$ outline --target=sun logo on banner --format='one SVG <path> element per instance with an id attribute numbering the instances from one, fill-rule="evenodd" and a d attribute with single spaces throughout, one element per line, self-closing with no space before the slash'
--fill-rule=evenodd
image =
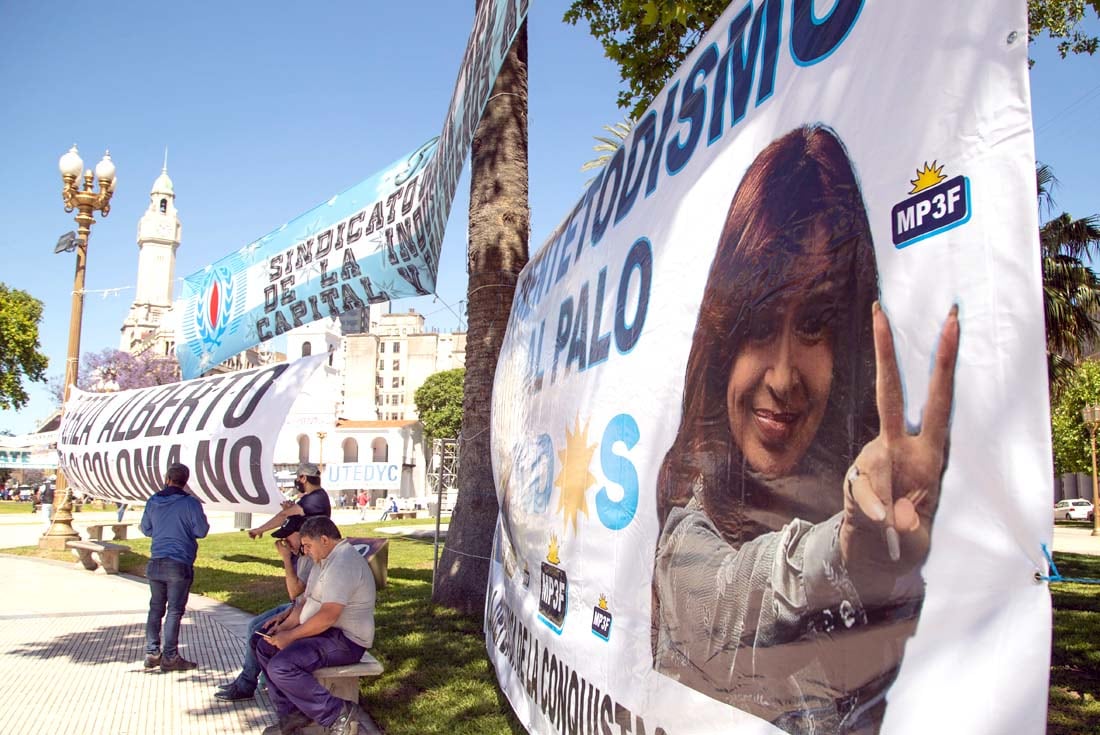
<path id="1" fill-rule="evenodd" d="M 944 165 L 936 166 L 937 161 L 934 160 L 931 165 L 925 162 L 923 168 L 917 170 L 917 178 L 909 181 L 913 185 L 913 189 L 907 193 L 912 195 L 937 185 L 948 177 L 942 174 Z"/>
<path id="2" fill-rule="evenodd" d="M 573 430 L 566 429 L 566 447 L 557 453 L 562 469 L 554 483 L 561 490 L 557 510 L 563 512 L 563 526 L 567 527 L 571 521 L 575 535 L 578 529 L 578 513 L 589 515 L 586 499 L 586 491 L 597 481 L 589 469 L 597 445 L 588 443 L 588 421 L 582 428 L 577 417 Z"/>
<path id="3" fill-rule="evenodd" d="M 560 564 L 559 549 L 559 542 L 556 535 L 552 534 L 549 541 L 547 557 L 547 561 L 555 565 Z"/>
<path id="4" fill-rule="evenodd" d="M 217 268 L 211 270 L 204 281 L 200 299 L 200 306 L 195 317 L 195 323 L 203 343 L 208 346 L 219 346 L 228 325 L 234 291 L 232 277 L 227 268 Z"/>

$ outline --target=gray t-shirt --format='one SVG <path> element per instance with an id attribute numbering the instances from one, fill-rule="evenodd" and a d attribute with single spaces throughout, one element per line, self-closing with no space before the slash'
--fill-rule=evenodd
<path id="1" fill-rule="evenodd" d="M 300 582 L 302 582 L 308 585 L 308 579 L 314 567 L 313 559 L 304 553 L 300 553 L 295 560 L 295 572 Z M 305 593 L 304 591 L 296 600 L 304 597 Z"/>
<path id="2" fill-rule="evenodd" d="M 374 611 L 376 596 L 374 577 L 367 562 L 346 539 L 341 539 L 326 558 L 319 563 L 309 576 L 300 622 L 305 623 L 326 603 L 338 603 L 344 606 L 335 624 L 352 641 L 367 648 L 372 645 L 374 632 Z"/>

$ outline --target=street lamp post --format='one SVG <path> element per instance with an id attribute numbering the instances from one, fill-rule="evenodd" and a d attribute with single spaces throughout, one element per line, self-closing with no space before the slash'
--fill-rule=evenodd
<path id="1" fill-rule="evenodd" d="M 1093 536 L 1100 536 L 1100 491 L 1098 487 L 1096 440 L 1096 432 L 1100 424 L 1100 405 L 1090 405 L 1082 409 L 1082 417 L 1089 429 L 1091 442 L 1093 490 L 1092 502 L 1093 506 Z"/>
<path id="2" fill-rule="evenodd" d="M 326 432 L 322 431 L 318 431 L 316 435 L 319 441 L 319 468 L 323 473 L 323 441 L 327 434 Z"/>
<path id="3" fill-rule="evenodd" d="M 93 214 L 99 211 L 105 218 L 110 212 L 110 202 L 117 183 L 116 170 L 108 151 L 96 166 L 94 175 L 90 169 L 83 172 L 82 183 L 77 183 L 84 166 L 75 145 L 59 159 L 59 167 L 63 182 L 62 196 L 66 212 L 78 211 L 74 218 L 79 227 L 75 244 L 76 260 L 72 297 L 68 349 L 62 397 L 67 400 L 73 385 L 77 382 L 88 240 L 91 228 L 95 221 Z M 56 506 L 51 526 L 39 541 L 40 548 L 64 549 L 67 540 L 81 538 L 72 527 L 72 493 L 59 467 L 55 492 Z M 98 178 L 98 190 L 93 186 Z"/>

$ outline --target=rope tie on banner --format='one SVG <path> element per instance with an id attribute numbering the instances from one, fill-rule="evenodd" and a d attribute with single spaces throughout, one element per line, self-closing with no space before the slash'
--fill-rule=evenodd
<path id="1" fill-rule="evenodd" d="M 490 561 L 492 561 L 491 557 L 484 556 L 467 553 L 448 545 L 444 547 L 444 551 L 449 551 L 456 554 L 467 557 L 472 558 Z"/>
<path id="2" fill-rule="evenodd" d="M 1035 577 L 1037 581 L 1058 582 L 1100 585 L 1100 579 L 1090 578 L 1063 577 L 1057 568 L 1045 543 L 1041 543 L 1041 547 L 1051 573 L 1049 576 L 1040 574 L 1036 572 Z"/>

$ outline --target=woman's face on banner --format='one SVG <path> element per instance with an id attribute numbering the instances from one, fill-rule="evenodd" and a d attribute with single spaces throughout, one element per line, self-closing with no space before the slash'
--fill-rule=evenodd
<path id="1" fill-rule="evenodd" d="M 833 373 L 833 332 L 836 315 L 837 287 L 830 278 L 824 234 L 816 227 L 815 242 L 802 253 L 797 271 L 788 275 L 785 286 L 765 303 L 753 309 L 743 342 L 732 364 L 727 387 L 726 398 L 731 434 L 746 461 L 756 471 L 768 477 L 779 477 L 789 474 L 810 446 L 819 428 L 827 406 Z"/>

